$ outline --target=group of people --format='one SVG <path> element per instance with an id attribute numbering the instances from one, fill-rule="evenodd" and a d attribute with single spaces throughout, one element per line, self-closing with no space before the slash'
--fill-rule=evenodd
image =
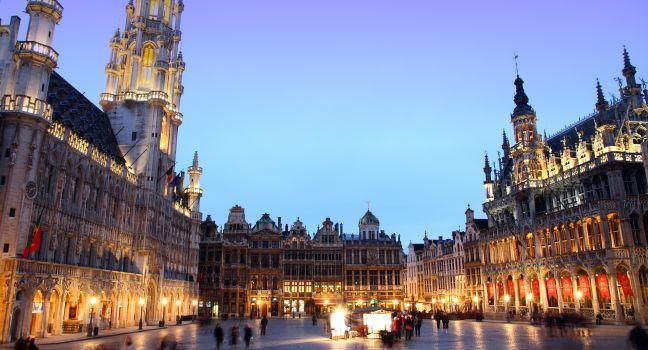
<path id="1" fill-rule="evenodd" d="M 215 328 L 213 332 L 216 342 L 216 348 L 220 349 L 225 339 L 225 334 L 223 329 L 220 323 L 217 323 Z M 246 348 L 249 347 L 251 342 L 253 338 L 253 331 L 251 325 L 247 322 L 244 327 L 243 334 L 243 339 Z M 238 324 L 234 324 L 230 330 L 230 345 L 234 346 L 238 344 L 240 335 L 239 326 Z M 260 322 L 260 335 L 265 337 L 268 323 L 268 319 L 265 315 Z"/>
<path id="2" fill-rule="evenodd" d="M 434 315 L 434 318 L 436 322 L 437 329 L 441 328 L 442 325 L 443 329 L 448 329 L 449 327 L 449 323 L 450 319 L 448 314 L 445 312 L 441 310 L 437 310 Z"/>
<path id="3" fill-rule="evenodd" d="M 14 342 L 14 350 L 35 350 L 39 349 L 35 342 L 35 338 L 33 337 L 29 337 L 29 336 L 25 338 L 21 337 Z"/>
<path id="4" fill-rule="evenodd" d="M 423 319 L 423 315 L 416 313 L 404 315 L 399 314 L 393 317 L 392 324 L 392 333 L 396 339 L 401 339 L 404 334 L 406 340 L 410 340 L 414 335 L 419 337 L 421 333 L 420 331 L 422 326 Z"/>

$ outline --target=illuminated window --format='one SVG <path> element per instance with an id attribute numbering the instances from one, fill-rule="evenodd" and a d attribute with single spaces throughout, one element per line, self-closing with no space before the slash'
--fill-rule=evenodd
<path id="1" fill-rule="evenodd" d="M 147 82 L 151 81 L 152 72 L 152 68 L 154 63 L 155 56 L 155 52 L 152 44 L 148 44 L 143 48 L 142 61 L 142 80 Z"/>
<path id="2" fill-rule="evenodd" d="M 149 18 L 153 19 L 157 19 L 159 7 L 159 0 L 152 0 L 150 1 L 149 12 Z"/>

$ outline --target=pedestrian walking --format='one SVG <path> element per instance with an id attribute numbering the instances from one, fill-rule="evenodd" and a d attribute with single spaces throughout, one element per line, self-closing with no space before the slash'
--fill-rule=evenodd
<path id="1" fill-rule="evenodd" d="M 217 323 L 213 333 L 216 341 L 216 348 L 219 350 L 224 340 L 224 332 L 220 324 L 221 323 Z"/>
<path id="2" fill-rule="evenodd" d="M 437 329 L 440 329 L 441 327 L 441 321 L 442 317 L 441 312 L 440 310 L 437 310 L 434 317 L 435 321 L 436 321 Z"/>
<path id="3" fill-rule="evenodd" d="M 648 335 L 642 326 L 640 322 L 636 322 L 635 327 L 630 331 L 629 335 L 629 339 L 630 344 L 633 349 L 642 350 L 648 349 Z"/>
<path id="4" fill-rule="evenodd" d="M 121 350 L 133 350 L 135 349 L 135 345 L 134 345 L 132 340 L 130 336 L 128 335 L 127 335 L 124 340 L 124 342 L 120 349 Z"/>
<path id="5" fill-rule="evenodd" d="M 230 336 L 230 344 L 233 345 L 233 346 L 238 344 L 239 333 L 239 329 L 238 325 L 233 325 L 231 329 Z"/>
<path id="6" fill-rule="evenodd" d="M 250 344 L 250 342 L 252 339 L 252 329 L 249 324 L 245 324 L 244 331 L 244 339 L 246 348 L 249 348 Z"/>
<path id="7" fill-rule="evenodd" d="M 261 320 L 260 324 L 261 326 L 261 330 L 260 334 L 261 336 L 265 336 L 266 334 L 266 330 L 268 323 L 268 318 L 264 315 L 262 319 Z"/>
<path id="8" fill-rule="evenodd" d="M 415 326 L 416 332 L 416 336 L 419 337 L 421 336 L 421 330 L 423 319 L 422 315 L 419 315 L 417 318 L 417 320 Z"/>
<path id="9" fill-rule="evenodd" d="M 443 327 L 444 329 L 448 329 L 449 327 L 449 315 L 446 313 L 445 312 L 442 316 Z"/>
<path id="10" fill-rule="evenodd" d="M 411 317 L 409 315 L 405 321 L 405 334 L 406 340 L 410 340 L 412 338 L 413 328 L 413 321 Z"/>
<path id="11" fill-rule="evenodd" d="M 316 326 L 317 322 L 317 318 L 315 314 L 313 314 L 312 317 L 312 325 L 315 326 Z"/>

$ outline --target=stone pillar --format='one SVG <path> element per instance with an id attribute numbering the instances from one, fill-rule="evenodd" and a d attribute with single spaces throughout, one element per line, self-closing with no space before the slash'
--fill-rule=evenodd
<path id="1" fill-rule="evenodd" d="M 44 296 L 42 315 L 42 325 L 41 334 L 37 335 L 43 338 L 47 337 L 47 328 L 49 316 L 50 308 L 50 294 Z"/>
<path id="2" fill-rule="evenodd" d="M 578 281 L 578 277 L 575 273 L 574 271 L 570 271 L 570 276 L 572 284 L 572 286 L 573 298 L 575 303 L 575 307 L 578 312 L 581 308 L 581 304 L 585 296 L 582 297 L 580 301 L 575 298 L 576 292 L 576 291 L 580 290 L 579 288 Z"/>
<path id="3" fill-rule="evenodd" d="M 634 303 L 633 304 L 635 311 L 635 319 L 645 323 L 644 316 L 643 300 L 642 291 L 638 282 L 638 272 L 629 271 L 628 272 L 633 293 L 633 299 Z"/>
<path id="4" fill-rule="evenodd" d="M 647 229 L 644 225 L 644 224 L 642 216 L 638 216 L 638 220 L 639 234 L 640 244 L 643 246 L 648 246 L 648 244 L 646 236 L 646 229 Z"/>
<path id="5" fill-rule="evenodd" d="M 608 249 L 612 248 L 611 241 L 611 239 L 609 229 L 609 223 L 607 217 L 607 213 L 601 215 L 601 218 L 600 227 L 602 231 L 603 242 L 605 247 L 603 248 Z"/>
<path id="6" fill-rule="evenodd" d="M 554 273 L 554 277 L 556 281 L 557 296 L 559 313 L 563 313 L 563 295 L 562 282 L 561 277 Z"/>
<path id="7" fill-rule="evenodd" d="M 612 272 L 607 274 L 608 280 L 608 287 L 611 293 L 611 302 L 613 307 L 615 311 L 615 317 L 616 321 L 620 323 L 624 320 L 624 315 L 622 306 L 618 291 L 616 275 Z"/>
<path id="8" fill-rule="evenodd" d="M 600 311 L 600 309 L 599 305 L 597 288 L 596 283 L 596 279 L 595 275 L 593 271 L 588 271 L 588 274 L 590 278 L 590 290 L 592 298 L 592 305 L 595 317 Z"/>
<path id="9" fill-rule="evenodd" d="M 548 302 L 546 285 L 546 281 L 544 277 L 538 277 L 540 290 L 540 300 L 542 304 L 542 307 L 545 312 L 548 310 Z"/>
<path id="10" fill-rule="evenodd" d="M 514 295 L 515 305 L 516 314 L 518 314 L 520 310 L 520 299 L 519 286 L 518 279 L 515 274 L 514 276 L 513 274 Z"/>
<path id="11" fill-rule="evenodd" d="M 622 246 L 630 247 L 631 246 L 635 246 L 632 230 L 629 219 L 619 219 L 619 227 L 620 231 L 621 231 L 619 236 L 621 237 L 623 241 Z"/>

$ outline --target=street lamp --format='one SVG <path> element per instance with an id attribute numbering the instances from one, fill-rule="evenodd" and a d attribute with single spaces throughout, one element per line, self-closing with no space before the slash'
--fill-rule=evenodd
<path id="1" fill-rule="evenodd" d="M 139 299 L 140 311 L 139 328 L 140 332 L 143 328 L 143 307 L 145 303 L 145 299 L 141 297 Z"/>
<path id="2" fill-rule="evenodd" d="M 162 301 L 163 308 L 162 319 L 159 324 L 160 327 L 164 327 L 165 323 L 166 310 L 166 306 L 168 302 L 168 299 L 166 298 L 162 298 L 161 303 Z"/>
<path id="3" fill-rule="evenodd" d="M 192 300 L 192 305 L 194 308 L 194 314 L 192 316 L 192 322 L 194 322 L 196 314 L 197 314 L 197 310 L 196 307 L 198 303 L 199 302 L 195 299 Z"/>
<path id="4" fill-rule="evenodd" d="M 88 325 L 88 330 L 87 335 L 88 337 L 92 337 L 93 333 L 93 329 L 92 324 L 93 326 L 93 321 L 94 305 L 96 304 L 97 300 L 97 298 L 93 296 L 89 299 L 89 300 L 91 307 L 89 324 Z"/>
<path id="5" fill-rule="evenodd" d="M 577 303 L 579 310 L 581 306 L 581 300 L 583 296 L 583 294 L 581 290 L 577 290 L 575 293 L 575 296 Z"/>
<path id="6" fill-rule="evenodd" d="M 479 299 L 477 295 L 475 295 L 474 297 L 473 295 L 472 302 L 473 300 L 473 305 L 474 309 L 479 309 L 479 304 L 478 306 L 479 300 Z"/>
<path id="7" fill-rule="evenodd" d="M 176 318 L 177 318 L 176 322 L 179 324 L 181 323 L 180 310 L 180 306 L 182 302 L 182 301 L 178 299 L 176 302 L 177 307 L 177 311 Z"/>

